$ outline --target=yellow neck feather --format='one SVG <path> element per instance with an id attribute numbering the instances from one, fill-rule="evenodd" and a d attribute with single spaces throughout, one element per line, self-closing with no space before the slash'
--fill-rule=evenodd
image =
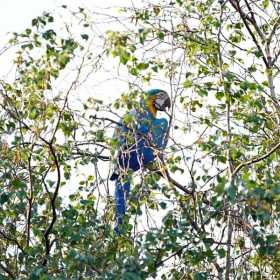
<path id="1" fill-rule="evenodd" d="M 157 111 L 157 110 L 154 105 L 153 103 L 156 98 L 157 97 L 152 97 L 148 98 L 147 102 L 147 106 L 149 110 L 153 115 L 155 117 L 156 117 Z"/>

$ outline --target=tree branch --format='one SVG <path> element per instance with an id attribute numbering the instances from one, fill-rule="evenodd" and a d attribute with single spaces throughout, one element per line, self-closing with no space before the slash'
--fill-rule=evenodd
<path id="1" fill-rule="evenodd" d="M 49 235 L 51 234 L 53 227 L 57 219 L 56 207 L 55 202 L 56 204 L 56 198 L 57 198 L 60 185 L 61 179 L 60 167 L 58 159 L 53 146 L 51 143 L 48 143 L 50 151 L 54 159 L 54 163 L 56 167 L 57 173 L 57 180 L 55 190 L 52 197 L 50 193 L 51 201 L 52 215 L 52 219 L 44 234 L 45 244 L 45 257 L 43 261 L 43 265 L 46 266 L 47 264 L 47 259 L 50 254 L 51 246 L 53 244 L 51 244 Z"/>
<path id="2" fill-rule="evenodd" d="M 9 236 L 2 230 L 0 228 L 0 235 L 7 240 L 17 245 L 17 246 L 25 255 L 25 252 L 23 248 L 18 241 L 17 239 L 16 241 L 16 239 Z"/>
<path id="3" fill-rule="evenodd" d="M 256 30 L 256 24 L 252 18 L 248 17 L 242 10 L 240 6 L 239 1 L 233 0 L 229 0 L 229 1 L 233 7 L 239 14 L 246 28 L 254 42 L 257 48 L 262 55 L 262 58 L 267 68 L 271 67 L 270 66 L 268 61 L 255 35 L 249 25 L 248 22 L 249 21 L 254 27 Z M 258 26 L 257 27 L 258 29 Z"/>
<path id="4" fill-rule="evenodd" d="M 278 149 L 280 148 L 280 141 L 277 145 L 272 148 L 272 149 L 262 156 L 257 158 L 254 158 L 245 162 L 241 163 L 235 168 L 233 172 L 233 176 L 234 176 L 244 167 L 250 165 L 254 163 L 256 163 L 267 158 L 268 157 Z"/>
<path id="5" fill-rule="evenodd" d="M 29 185 L 29 190 L 28 205 L 27 222 L 27 232 L 26 243 L 28 247 L 29 245 L 30 239 L 31 221 L 32 214 L 33 198 L 33 186 L 32 173 L 32 169 L 31 162 L 32 152 L 34 145 L 32 145 L 30 153 L 28 160 L 28 167 Z"/>
<path id="6" fill-rule="evenodd" d="M 16 279 L 15 275 L 11 272 L 8 268 L 1 264 L 1 260 L 0 262 L 0 268 L 9 275 L 10 278 L 11 276 L 11 279 Z"/>

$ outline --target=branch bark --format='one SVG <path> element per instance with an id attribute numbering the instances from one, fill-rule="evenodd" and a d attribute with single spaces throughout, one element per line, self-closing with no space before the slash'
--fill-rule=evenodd
<path id="1" fill-rule="evenodd" d="M 231 130 L 231 95 L 230 88 L 226 84 L 226 79 L 224 71 L 224 67 L 223 56 L 221 46 L 221 38 L 220 38 L 222 30 L 223 12 L 223 5 L 220 12 L 220 26 L 218 34 L 218 62 L 220 75 L 220 79 L 223 90 L 226 97 L 226 119 L 227 135 L 226 137 L 227 149 L 226 153 L 227 161 L 228 180 L 231 186 L 234 184 L 234 176 L 232 176 L 233 172 L 233 164 L 231 154 L 232 131 Z M 233 231 L 233 224 L 231 215 L 232 207 L 231 205 L 226 212 L 227 218 L 227 244 L 226 257 L 225 276 L 225 280 L 230 280 L 231 264 L 231 247 Z M 230 0 L 231 3 L 235 3 L 234 9 L 240 9 L 239 3 L 238 1 Z"/>
<path id="2" fill-rule="evenodd" d="M 44 235 L 45 243 L 45 257 L 43 261 L 43 266 L 47 266 L 48 259 L 52 245 L 51 241 L 50 240 L 50 235 L 53 229 L 53 227 L 57 219 L 56 207 L 55 202 L 56 204 L 56 199 L 58 195 L 61 179 L 61 175 L 59 162 L 53 146 L 52 143 L 48 143 L 51 154 L 53 156 L 56 169 L 57 173 L 57 179 L 54 193 L 53 194 L 49 193 L 52 211 L 52 218 L 50 223 L 45 231 Z"/>
<path id="3" fill-rule="evenodd" d="M 252 159 L 245 162 L 241 163 L 235 168 L 233 172 L 233 176 L 236 176 L 239 171 L 244 167 L 263 160 L 267 158 L 278 149 L 280 148 L 280 142 L 265 154 L 259 157 L 255 158 Z"/>
<path id="4" fill-rule="evenodd" d="M 229 0 L 229 1 L 232 6 L 239 14 L 246 28 L 254 42 L 259 52 L 261 53 L 263 61 L 267 68 L 271 67 L 270 66 L 265 55 L 264 51 L 258 41 L 257 38 L 254 33 L 249 24 L 249 22 L 253 25 L 256 30 L 259 29 L 255 20 L 249 17 L 243 12 L 241 7 L 239 1 L 235 0 Z"/>
<path id="5" fill-rule="evenodd" d="M 28 205 L 27 222 L 27 231 L 26 242 L 28 248 L 30 241 L 31 221 L 32 214 L 33 200 L 33 186 L 32 173 L 32 169 L 31 162 L 32 152 L 34 145 L 32 145 L 30 153 L 28 160 L 28 168 L 29 186 L 29 190 Z"/>
<path id="6" fill-rule="evenodd" d="M 1 260 L 0 262 L 0 268 L 9 275 L 10 278 L 8 279 L 12 278 L 10 279 L 16 279 L 15 275 L 12 273 L 12 271 L 3 265 L 1 264 Z"/>

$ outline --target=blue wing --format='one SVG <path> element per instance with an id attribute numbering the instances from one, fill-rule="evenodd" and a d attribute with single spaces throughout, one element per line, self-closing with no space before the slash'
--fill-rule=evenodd
<path id="1" fill-rule="evenodd" d="M 111 179 L 116 180 L 115 194 L 116 208 L 116 218 L 117 218 L 115 230 L 116 234 L 119 234 L 120 226 L 123 222 L 123 218 L 126 210 L 126 198 L 129 194 L 130 188 L 130 183 L 125 174 L 127 170 L 137 171 L 154 160 L 154 148 L 162 149 L 166 147 L 166 142 L 165 138 L 168 127 L 168 122 L 165 118 L 158 119 L 154 118 L 151 113 L 147 112 L 141 114 L 134 111 L 133 110 L 132 115 L 135 121 L 135 125 L 130 129 L 122 123 L 122 125 L 117 127 L 114 137 L 116 137 L 119 143 L 119 149 L 117 159 L 118 172 L 112 175 Z M 129 137 L 132 137 L 134 142 L 130 143 Z M 123 173 L 121 179 L 118 173 Z M 153 147 L 149 144 L 152 143 Z M 120 180 L 123 179 L 124 183 Z"/>

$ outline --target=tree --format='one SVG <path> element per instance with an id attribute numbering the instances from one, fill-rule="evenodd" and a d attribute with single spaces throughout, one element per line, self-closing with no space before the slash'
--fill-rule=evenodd
<path id="1" fill-rule="evenodd" d="M 57 10 L 55 14 L 46 13 L 32 21 L 32 26 L 21 33 L 15 33 L 4 50 L 14 49 L 15 79 L 1 79 L 1 178 L 0 274 L 3 279 L 142 279 L 150 278 L 167 279 L 279 279 L 279 186 L 280 178 L 279 155 L 280 113 L 279 94 L 276 86 L 279 79 L 279 3 L 275 1 L 204 1 L 177 1 L 151 3 L 142 2 L 122 9 L 122 16 L 104 15 L 115 22 L 119 28 L 109 30 L 101 36 L 94 31 L 101 14 L 95 12 L 91 18 L 86 10 L 81 8 L 73 12 L 62 6 L 65 18 L 72 24 L 61 25 Z M 168 148 L 152 169 L 135 174 L 126 222 L 126 234 L 116 237 L 113 232 L 114 214 L 113 187 L 108 182 L 111 157 L 119 144 L 111 136 L 120 115 L 138 105 L 143 90 L 155 84 L 160 85 L 170 93 L 172 101 Z M 87 98 L 80 98 L 87 82 L 101 71 L 109 61 L 110 65 L 118 64 L 117 75 L 124 75 L 128 90 L 112 102 L 92 95 Z M 85 177 L 79 182 L 75 177 Z M 128 125 L 134 120 L 126 119 Z"/>

